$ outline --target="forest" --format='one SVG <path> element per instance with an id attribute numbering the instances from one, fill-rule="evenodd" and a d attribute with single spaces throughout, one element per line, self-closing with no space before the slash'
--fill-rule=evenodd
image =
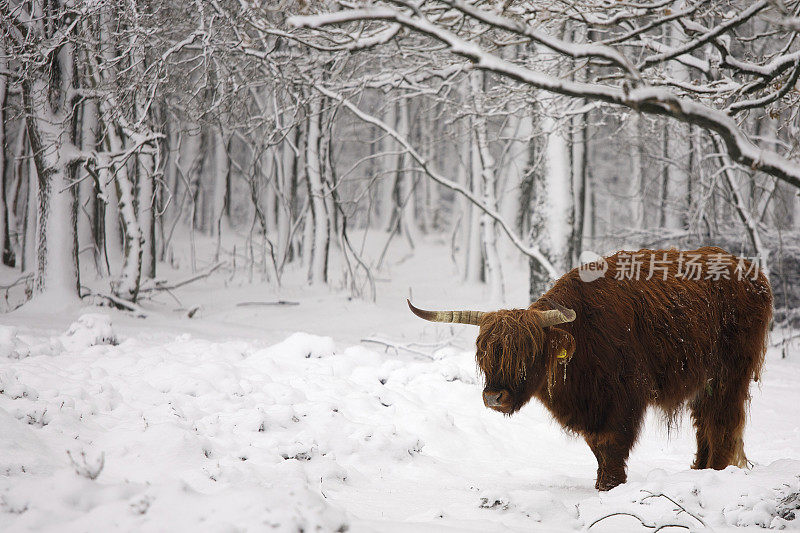
<path id="1" fill-rule="evenodd" d="M 188 4 L 166 1 L 4 2 L 0 56 L 1 167 L 0 228 L 3 264 L 15 270 L 9 306 L 46 292 L 73 299 L 91 294 L 116 306 L 135 304 L 173 254 L 175 235 L 189 234 L 192 270 L 221 261 L 251 279 L 279 285 L 285 272 L 302 272 L 310 283 L 344 288 L 357 297 L 373 298 L 384 254 L 367 258 L 358 236 L 374 231 L 413 245 L 427 235 L 446 239 L 461 278 L 484 283 L 493 299 L 502 301 L 504 268 L 530 268 L 529 295 L 536 296 L 555 278 L 578 263 L 580 252 L 716 244 L 759 260 L 776 278 L 777 305 L 788 319 L 797 298 L 789 287 L 797 282 L 800 167 L 796 164 L 798 79 L 797 21 L 794 3 L 683 2 L 469 3 L 457 1 L 357 5 L 295 2 L 228 2 L 199 0 Z M 198 256 L 193 244 L 198 235 L 217 240 L 212 258 Z M 83 279 L 106 279 L 88 289 Z"/>
<path id="2" fill-rule="evenodd" d="M 531 531 L 754 530 L 797 527 L 800 506 L 800 388 L 800 152 L 800 0 L 0 0 L 0 529 L 11 531 Z M 563 409 L 638 414 L 621 461 L 601 480 L 611 433 L 580 435 L 544 401 L 504 403 L 513 388 L 490 390 L 491 348 L 505 345 L 494 375 L 533 380 L 534 366 L 550 360 L 543 394 L 564 393 Z M 758 284 L 731 282 L 706 250 L 702 283 L 656 285 L 676 271 L 655 261 L 708 246 L 726 249 Z M 574 309 L 539 298 L 572 272 L 573 296 L 591 292 L 603 256 L 627 268 L 609 294 L 575 300 Z M 723 404 L 737 385 L 737 423 L 726 425 L 707 412 L 708 434 L 700 428 L 697 406 Z M 483 334 L 502 312 L 534 324 L 520 336 Z M 619 393 L 622 382 L 635 384 L 637 393 Z M 639 249 L 651 263 L 635 265 Z"/>

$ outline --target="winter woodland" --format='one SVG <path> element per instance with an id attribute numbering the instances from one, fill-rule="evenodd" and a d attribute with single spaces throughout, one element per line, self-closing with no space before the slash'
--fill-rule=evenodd
<path id="1" fill-rule="evenodd" d="M 259 529 L 342 531 L 432 530 L 586 529 L 789 527 L 800 525 L 800 394 L 796 389 L 800 285 L 800 11 L 799 0 L 353 1 L 0 0 L 0 311 L 0 399 L 0 521 L 20 530 L 81 530 L 101 524 L 125 530 Z M 440 308 L 524 307 L 580 261 L 583 252 L 716 245 L 759 262 L 772 283 L 776 308 L 765 380 L 755 392 L 745 442 L 753 471 L 690 472 L 691 428 L 665 429 L 654 415 L 631 462 L 630 482 L 601 499 L 593 491 L 594 459 L 534 405 L 509 420 L 482 408 L 471 329 L 421 324 L 405 309 L 405 297 Z"/>

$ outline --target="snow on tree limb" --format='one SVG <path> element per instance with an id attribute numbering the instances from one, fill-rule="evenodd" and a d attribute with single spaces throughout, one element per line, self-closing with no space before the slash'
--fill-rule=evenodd
<path id="1" fill-rule="evenodd" d="M 477 8 L 460 0 L 443 0 L 443 2 L 475 19 L 494 27 L 503 29 L 529 38 L 533 41 L 541 44 L 552 50 L 573 58 L 599 58 L 607 60 L 623 68 L 635 79 L 640 79 L 639 73 L 622 53 L 609 46 L 598 44 L 589 44 L 575 43 L 559 39 L 534 29 L 526 24 L 496 15 L 485 10 Z"/>
<path id="2" fill-rule="evenodd" d="M 582 98 L 623 106 L 640 112 L 668 117 L 713 131 L 722 139 L 731 158 L 738 163 L 774 176 L 800 189 L 800 165 L 771 150 L 759 148 L 751 142 L 738 125 L 728 114 L 707 105 L 677 96 L 666 89 L 646 86 L 632 90 L 595 83 L 578 82 L 560 78 L 512 62 L 484 50 L 479 44 L 467 40 L 425 18 L 388 8 L 368 8 L 349 10 L 307 17 L 302 16 L 290 17 L 289 23 L 298 28 L 319 28 L 330 25 L 356 21 L 379 20 L 394 22 L 432 38 L 446 45 L 453 54 L 466 58 L 476 67 L 536 88 L 571 97 Z M 751 16 L 764 7 L 760 1 L 746 11 Z M 661 55 L 665 59 L 678 56 L 677 49 Z M 709 39 L 721 32 L 719 26 L 706 35 Z M 728 28 L 742 17 L 738 16 L 734 20 L 720 25 Z M 682 55 L 690 50 L 684 46 L 680 48 Z"/>
<path id="3" fill-rule="evenodd" d="M 750 100 L 732 103 L 728 108 L 727 112 L 732 115 L 736 113 L 755 108 L 762 107 L 781 98 L 794 88 L 800 76 L 800 59 L 796 59 L 794 63 L 794 68 L 788 82 L 784 84 L 779 90 L 761 97 Z"/>
<path id="4" fill-rule="evenodd" d="M 639 68 L 645 68 L 688 53 L 704 45 L 723 33 L 742 24 L 751 18 L 760 11 L 766 8 L 769 4 L 766 0 L 762 0 L 754 4 L 734 18 L 718 25 L 700 37 L 692 40 L 680 47 L 668 53 L 653 55 L 644 59 Z"/>

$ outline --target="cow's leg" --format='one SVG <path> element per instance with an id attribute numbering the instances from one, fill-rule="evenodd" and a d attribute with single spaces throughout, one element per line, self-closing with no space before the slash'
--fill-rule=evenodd
<path id="1" fill-rule="evenodd" d="M 749 328 L 737 330 L 735 337 L 726 340 L 720 347 L 719 358 L 720 368 L 716 373 L 719 377 L 708 383 L 699 396 L 703 404 L 700 417 L 709 445 L 707 468 L 723 469 L 729 465 L 734 465 L 742 468 L 748 466 L 743 447 L 743 436 L 750 383 L 758 374 L 763 361 L 764 341 L 766 333 L 768 316 L 762 316 L 760 320 L 754 320 Z"/>
<path id="2" fill-rule="evenodd" d="M 707 437 L 709 441 L 709 454 L 706 467 L 716 469 L 723 469 L 729 465 L 734 465 L 741 468 L 746 466 L 747 460 L 744 454 L 742 437 L 745 421 L 745 411 L 750 380 L 749 376 L 742 376 L 737 378 L 715 384 L 708 399 L 703 421 Z"/>
<path id="3" fill-rule="evenodd" d="M 690 404 L 691 418 L 696 431 L 697 449 L 695 460 L 691 467 L 694 469 L 703 469 L 708 468 L 709 455 L 710 449 L 710 442 L 708 438 L 708 430 L 706 422 L 708 419 L 708 412 L 710 407 L 704 396 L 707 392 L 703 389 L 699 394 Z"/>
<path id="4" fill-rule="evenodd" d="M 696 431 L 697 449 L 695 459 L 692 465 L 692 469 L 703 469 L 708 468 L 709 456 L 709 451 L 710 445 L 703 429 L 697 427 Z"/>
<path id="5" fill-rule="evenodd" d="M 596 458 L 598 463 L 597 477 L 595 488 L 602 491 L 609 490 L 626 481 L 626 462 L 636 437 L 623 433 L 610 433 L 588 434 L 585 438 Z"/>
<path id="6" fill-rule="evenodd" d="M 770 305 L 761 305 L 747 311 L 747 315 L 740 317 L 740 324 L 720 346 L 718 356 L 720 368 L 716 373 L 719 377 L 709 384 L 703 397 L 705 403 L 703 419 L 709 444 L 709 453 L 707 468 L 722 469 L 731 464 L 742 468 L 748 466 L 743 447 L 743 437 L 750 382 L 759 377 L 765 351 L 766 338 L 770 316 Z"/>

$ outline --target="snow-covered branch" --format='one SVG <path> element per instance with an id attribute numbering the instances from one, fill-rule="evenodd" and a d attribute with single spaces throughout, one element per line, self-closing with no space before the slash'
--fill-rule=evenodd
<path id="1" fill-rule="evenodd" d="M 760 0 L 736 16 L 716 26 L 700 36 L 691 40 L 685 44 L 667 53 L 656 54 L 645 58 L 639 66 L 640 69 L 649 67 L 679 56 L 690 53 L 708 43 L 717 37 L 730 30 L 745 23 L 758 13 L 766 8 L 770 3 L 766 0 Z"/>
<path id="2" fill-rule="evenodd" d="M 622 68 L 634 79 L 640 79 L 639 73 L 622 53 L 612 47 L 602 44 L 590 44 L 576 43 L 556 38 L 521 22 L 496 15 L 486 10 L 478 8 L 461 0 L 442 0 L 445 4 L 449 5 L 471 17 L 493 27 L 502 29 L 529 38 L 534 42 L 541 44 L 554 51 L 575 59 L 586 58 L 595 58 L 604 59 Z"/>
<path id="3" fill-rule="evenodd" d="M 800 165 L 771 150 L 759 148 L 751 142 L 735 121 L 724 112 L 702 103 L 678 96 L 663 88 L 645 87 L 630 89 L 595 83 L 588 83 L 559 78 L 549 74 L 508 60 L 487 51 L 474 41 L 466 40 L 452 31 L 421 17 L 390 8 L 369 8 L 305 17 L 292 17 L 289 22 L 299 28 L 320 28 L 324 26 L 356 21 L 373 20 L 389 21 L 400 24 L 445 44 L 453 54 L 466 58 L 478 68 L 512 79 L 529 86 L 567 96 L 592 100 L 623 106 L 641 112 L 669 117 L 713 131 L 721 137 L 731 158 L 738 163 L 766 172 L 800 189 Z M 690 47 L 682 47 L 679 55 L 676 50 L 657 56 L 663 59 L 674 57 L 695 49 Z M 751 16 L 764 7 L 760 2 L 747 11 Z M 708 34 L 718 35 L 721 30 L 718 26 Z M 730 21 L 719 26 L 730 28 L 735 22 Z M 734 20 L 739 23 L 743 16 L 739 16 Z"/>

